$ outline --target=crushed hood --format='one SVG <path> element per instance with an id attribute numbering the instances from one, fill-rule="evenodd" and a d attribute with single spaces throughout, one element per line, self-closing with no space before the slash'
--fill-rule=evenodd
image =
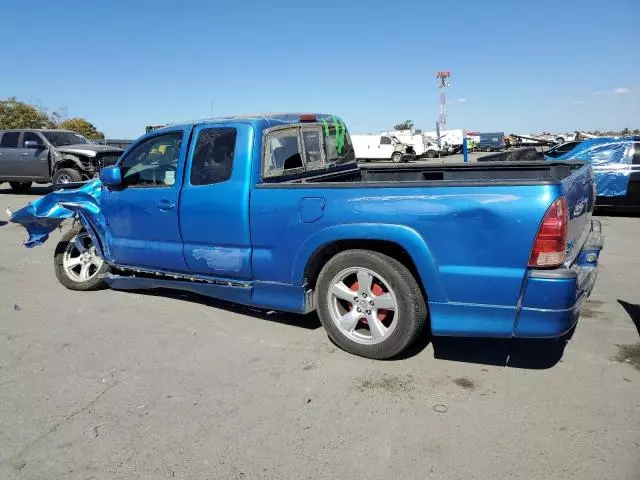
<path id="1" fill-rule="evenodd" d="M 67 145 L 58 147 L 54 147 L 56 151 L 62 153 L 66 153 L 83 155 L 89 157 L 94 157 L 101 153 L 115 153 L 119 154 L 125 151 L 119 148 L 104 145 L 88 144 L 78 144 L 76 145 Z"/>
<path id="2" fill-rule="evenodd" d="M 20 224 L 26 229 L 29 237 L 24 246 L 31 247 L 44 243 L 48 238 L 50 233 L 61 225 L 64 220 L 77 216 L 94 241 L 99 254 L 103 258 L 109 260 L 109 237 L 105 219 L 100 208 L 100 202 L 102 187 L 100 180 L 94 180 L 83 185 L 79 188 L 57 190 L 42 197 L 30 203 L 21 209 L 11 213 L 9 220 L 13 223 Z"/>

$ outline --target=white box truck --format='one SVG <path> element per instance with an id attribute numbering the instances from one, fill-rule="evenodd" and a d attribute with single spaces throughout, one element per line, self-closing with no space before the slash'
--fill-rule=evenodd
<path id="1" fill-rule="evenodd" d="M 444 130 L 440 132 L 440 141 L 441 147 L 445 150 L 449 152 L 453 152 L 457 151 L 462 147 L 464 138 L 464 129 L 453 129 L 451 130 Z M 431 132 L 427 132 L 422 134 L 433 139 L 436 141 L 438 140 L 438 136 L 436 131 Z"/>
<path id="2" fill-rule="evenodd" d="M 374 135 L 350 135 L 351 139 L 357 159 L 362 161 L 381 160 L 390 160 L 395 163 L 408 162 L 416 159 L 416 154 L 412 146 L 402 142 L 396 137 L 392 135 L 385 135 L 378 134 Z"/>
<path id="3" fill-rule="evenodd" d="M 445 149 L 441 149 L 435 140 L 423 134 L 413 132 L 409 130 L 404 131 L 384 132 L 381 134 L 395 137 L 401 142 L 412 146 L 415 152 L 417 157 L 421 157 L 434 158 L 448 153 Z"/>

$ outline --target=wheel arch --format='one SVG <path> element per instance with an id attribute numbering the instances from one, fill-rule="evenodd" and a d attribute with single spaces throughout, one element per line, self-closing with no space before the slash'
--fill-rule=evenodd
<path id="1" fill-rule="evenodd" d="M 52 174 L 54 174 L 59 170 L 63 168 L 70 168 L 78 171 L 82 173 L 86 172 L 86 167 L 78 156 L 68 154 L 64 154 L 54 163 L 53 167 Z"/>
<path id="2" fill-rule="evenodd" d="M 341 252 L 353 249 L 362 249 L 376 251 L 398 260 L 410 270 L 423 290 L 423 294 L 428 294 L 430 299 L 436 301 L 445 301 L 445 295 L 438 278 L 437 267 L 425 240 L 419 233 L 407 226 L 378 224 L 349 224 L 329 227 L 320 231 L 305 241 L 295 256 L 292 274 L 293 285 L 306 285 L 314 289 L 320 271 L 329 259 Z"/>

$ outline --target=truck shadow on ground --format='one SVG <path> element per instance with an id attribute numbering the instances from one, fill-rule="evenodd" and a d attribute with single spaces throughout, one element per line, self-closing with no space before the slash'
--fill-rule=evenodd
<path id="1" fill-rule="evenodd" d="M 499 339 L 465 338 L 441 337 L 432 337 L 432 342 L 434 353 L 434 358 L 453 361 L 525 369 L 531 369 L 538 370 L 551 368 L 561 361 L 568 339 Z"/>
<path id="2" fill-rule="evenodd" d="M 0 220 L 0 227 L 4 226 L 5 225 L 9 223 L 6 221 Z"/>
<path id="3" fill-rule="evenodd" d="M 617 302 L 622 306 L 629 316 L 635 327 L 640 337 L 640 305 L 632 304 L 622 300 L 618 299 Z"/>
<path id="4" fill-rule="evenodd" d="M 305 315 L 275 311 L 269 311 L 246 306 L 185 291 L 166 289 L 154 289 L 152 290 L 129 290 L 129 292 L 136 293 L 142 295 L 165 297 L 207 306 L 233 313 L 244 315 L 277 323 L 313 330 L 322 327 L 316 312 Z"/>
<path id="5" fill-rule="evenodd" d="M 561 360 L 568 338 L 554 340 L 538 339 L 534 340 L 516 339 L 495 339 L 435 337 L 425 333 L 401 355 L 395 357 L 390 361 L 399 361 L 408 359 L 422 353 L 429 344 L 433 345 L 434 358 L 443 360 L 527 369 L 545 369 L 553 367 Z M 321 324 L 315 312 L 306 315 L 262 310 L 241 305 L 188 292 L 174 290 L 156 289 L 154 290 L 135 290 L 130 292 L 144 295 L 165 297 L 212 307 L 234 313 L 290 326 L 313 330 L 320 328 Z"/>
<path id="6" fill-rule="evenodd" d="M 32 187 L 26 192 L 22 193 L 18 193 L 14 192 L 11 188 L 4 188 L 0 187 L 0 195 L 27 196 L 40 196 L 45 195 L 51 192 L 52 190 L 50 186 L 40 186 L 36 187 Z"/>

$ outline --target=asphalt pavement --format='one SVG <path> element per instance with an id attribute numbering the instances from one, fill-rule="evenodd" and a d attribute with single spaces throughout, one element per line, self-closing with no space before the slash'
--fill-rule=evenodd
<path id="1" fill-rule="evenodd" d="M 30 250 L 21 246 L 26 237 L 21 227 L 6 222 L 5 207 L 20 207 L 45 190 L 36 188 L 31 195 L 12 195 L 5 184 L 0 186 L 0 479 L 367 479 L 551 479 L 638 480 L 640 472 L 640 220 L 632 217 L 601 217 L 606 242 L 598 282 L 571 341 L 516 341 L 425 338 L 402 358 L 391 361 L 373 361 L 346 354 L 330 343 L 315 315 L 300 316 L 252 310 L 196 296 L 169 292 L 69 292 L 56 281 L 52 265 L 53 250 L 62 233 L 54 232 L 47 244 Z"/>

